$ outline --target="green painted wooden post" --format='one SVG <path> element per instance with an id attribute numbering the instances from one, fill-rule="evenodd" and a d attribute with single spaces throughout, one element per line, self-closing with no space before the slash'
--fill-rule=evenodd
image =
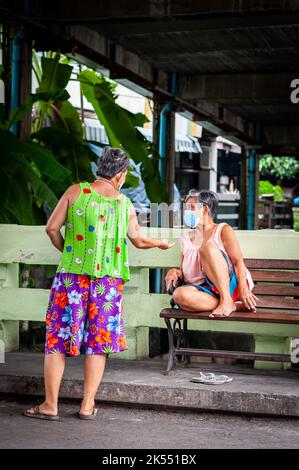
<path id="1" fill-rule="evenodd" d="M 19 320 L 0 320 L 0 339 L 4 342 L 5 352 L 16 351 L 19 349 Z M 19 284 L 19 264 L 15 263 L 11 264 L 0 264 L 0 276 L 1 288 L 18 288 Z M 22 305 L 20 302 L 19 307 L 21 311 Z"/>
<path id="2" fill-rule="evenodd" d="M 255 352 L 278 354 L 291 354 L 291 345 L 292 337 L 283 337 L 260 335 L 255 335 Z M 260 369 L 287 369 L 291 367 L 291 363 L 280 362 L 264 361 L 255 361 L 254 367 Z"/>

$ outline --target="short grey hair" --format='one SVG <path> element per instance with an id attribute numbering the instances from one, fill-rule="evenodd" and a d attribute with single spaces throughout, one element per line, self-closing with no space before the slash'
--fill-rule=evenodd
<path id="1" fill-rule="evenodd" d="M 102 156 L 99 158 L 96 173 L 97 176 L 101 176 L 110 179 L 114 177 L 117 173 L 126 171 L 130 165 L 130 160 L 121 148 L 114 148 L 107 145 L 104 150 Z"/>
<path id="2" fill-rule="evenodd" d="M 208 190 L 202 189 L 204 190 L 191 189 L 185 198 L 185 204 L 191 197 L 195 198 L 197 202 L 202 203 L 208 207 L 209 215 L 214 219 L 217 213 L 219 200 L 217 195 L 214 191 Z"/>

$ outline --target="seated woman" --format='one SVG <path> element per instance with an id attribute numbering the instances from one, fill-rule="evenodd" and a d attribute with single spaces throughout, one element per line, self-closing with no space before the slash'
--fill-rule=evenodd
<path id="1" fill-rule="evenodd" d="M 257 297 L 251 292 L 254 286 L 251 275 L 245 265 L 238 240 L 231 226 L 225 223 L 215 224 L 214 219 L 218 206 L 218 197 L 213 191 L 203 190 L 190 190 L 185 200 L 184 211 L 184 223 L 193 230 L 187 232 L 184 230 L 180 238 L 181 252 L 181 258 L 180 269 L 172 269 L 168 271 L 165 280 L 167 290 L 180 279 L 183 284 L 174 290 L 173 299 L 179 307 L 189 311 L 212 311 L 209 317 L 229 316 L 234 310 L 256 310 Z"/>

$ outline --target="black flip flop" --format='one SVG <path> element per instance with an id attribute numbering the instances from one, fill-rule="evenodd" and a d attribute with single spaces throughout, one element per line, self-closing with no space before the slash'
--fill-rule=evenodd
<path id="1" fill-rule="evenodd" d="M 98 411 L 94 406 L 92 413 L 93 414 L 86 415 L 80 414 L 80 412 L 77 413 L 77 417 L 78 417 L 83 420 L 91 420 L 95 418 L 97 414 L 97 410 Z"/>
<path id="2" fill-rule="evenodd" d="M 58 421 L 59 419 L 59 415 L 51 415 L 40 412 L 39 407 L 39 405 L 35 405 L 37 406 L 33 407 L 34 412 L 32 413 L 25 411 L 24 410 L 23 415 L 27 417 L 41 419 L 53 421 Z"/>

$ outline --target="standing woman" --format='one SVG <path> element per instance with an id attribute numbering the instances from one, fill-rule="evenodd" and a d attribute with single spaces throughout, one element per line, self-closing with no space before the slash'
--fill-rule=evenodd
<path id="1" fill-rule="evenodd" d="M 23 414 L 28 417 L 55 420 L 59 419 L 58 412 L 58 400 L 59 390 L 64 371 L 66 356 L 79 356 L 81 347 L 85 352 L 83 397 L 78 417 L 82 419 L 91 419 L 96 416 L 95 397 L 104 372 L 107 354 L 116 353 L 128 349 L 123 319 L 123 306 L 122 301 L 123 285 L 130 279 L 127 236 L 135 247 L 143 249 L 152 248 L 168 249 L 174 245 L 166 240 L 146 238 L 142 236 L 133 204 L 120 190 L 126 178 L 130 160 L 121 149 L 107 147 L 99 160 L 97 172 L 98 179 L 92 183 L 82 182 L 70 186 L 62 196 L 48 221 L 45 230 L 55 247 L 63 253 L 52 282 L 46 316 L 46 336 L 44 370 L 45 390 L 45 399 L 42 404 L 27 409 Z M 64 223 L 66 227 L 64 240 L 60 231 Z"/>

